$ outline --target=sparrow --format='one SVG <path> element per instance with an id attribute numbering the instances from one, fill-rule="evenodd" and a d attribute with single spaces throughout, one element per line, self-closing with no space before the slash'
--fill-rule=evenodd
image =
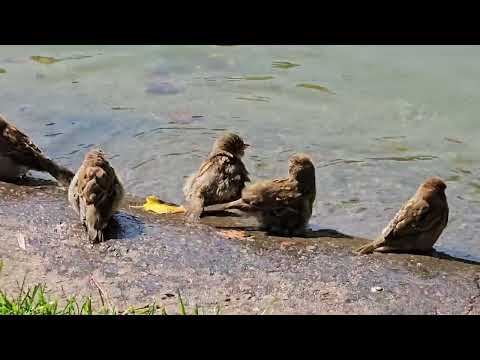
<path id="1" fill-rule="evenodd" d="M 242 192 L 241 199 L 229 203 L 206 207 L 204 211 L 222 211 L 230 209 L 236 209 L 256 217 L 262 229 L 273 233 L 290 234 L 303 234 L 312 214 L 312 210 L 316 195 L 315 168 L 309 156 L 304 154 L 297 154 L 290 157 L 288 167 L 288 178 L 257 182 L 246 187 Z"/>
<path id="2" fill-rule="evenodd" d="M 183 190 L 185 197 L 185 207 L 187 217 L 191 219 L 197 219 L 201 216 L 204 206 L 229 202 L 240 198 L 242 189 L 245 187 L 245 183 L 250 181 L 248 172 L 242 160 L 245 150 L 249 145 L 244 142 L 241 137 L 233 133 L 227 133 L 222 135 L 216 140 L 208 157 L 202 164 L 197 172 L 191 175 L 187 180 L 184 186 Z"/>
<path id="3" fill-rule="evenodd" d="M 0 179 L 6 181 L 13 181 L 26 175 L 29 170 L 34 170 L 42 172 L 47 172 L 55 178 L 60 183 L 67 187 L 74 175 L 71 171 L 64 167 L 60 166 L 50 159 L 43 155 L 40 149 L 33 143 L 29 137 L 8 121 L 5 117 L 0 114 Z"/>
<path id="4" fill-rule="evenodd" d="M 355 250 L 360 254 L 368 254 L 374 252 L 406 252 L 410 251 L 419 252 L 426 252 L 431 251 L 435 243 L 448 223 L 449 209 L 445 193 L 446 185 L 443 180 L 437 177 L 431 177 L 426 180 L 417 190 L 414 196 L 408 200 L 384 229 L 381 234 L 376 240 Z"/>
<path id="5" fill-rule="evenodd" d="M 83 162 L 71 182 L 68 192 L 68 201 L 79 216 L 82 223 L 86 228 L 90 242 L 95 243 L 104 241 L 104 230 L 107 226 L 114 212 L 117 211 L 124 196 L 124 189 L 114 170 L 106 159 L 104 153 L 100 150 L 92 150 L 86 154 Z"/>

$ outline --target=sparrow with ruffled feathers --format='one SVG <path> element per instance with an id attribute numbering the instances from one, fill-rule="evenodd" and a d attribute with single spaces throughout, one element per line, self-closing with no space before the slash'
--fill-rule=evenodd
<path id="1" fill-rule="evenodd" d="M 236 209 L 256 217 L 262 229 L 275 233 L 288 234 L 301 234 L 305 231 L 312 214 L 312 210 L 316 195 L 315 168 L 309 156 L 304 154 L 296 154 L 289 159 L 288 178 L 257 182 L 248 186 L 243 190 L 241 199 L 225 204 L 209 206 L 204 209 L 206 212 Z"/>
<path id="2" fill-rule="evenodd" d="M 240 198 L 242 189 L 249 180 L 248 172 L 242 161 L 245 149 L 250 145 L 244 143 L 241 137 L 233 133 L 226 133 L 219 137 L 215 142 L 212 150 L 207 159 L 203 162 L 198 171 L 190 176 L 187 180 L 184 187 L 185 201 L 184 206 L 190 219 L 198 219 L 201 215 L 205 206 L 233 201 Z"/>
<path id="3" fill-rule="evenodd" d="M 110 221 L 113 214 L 119 207 L 124 195 L 124 189 L 114 170 L 105 158 L 104 153 L 100 150 L 93 150 L 87 153 L 82 164 L 75 175 L 70 185 L 68 193 L 68 200 L 73 208 L 79 216 L 82 223 L 86 228 L 90 242 L 95 243 L 104 241 L 104 231 Z"/>

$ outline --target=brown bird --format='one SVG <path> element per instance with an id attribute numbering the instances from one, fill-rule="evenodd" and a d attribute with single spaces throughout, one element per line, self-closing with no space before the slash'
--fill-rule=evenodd
<path id="1" fill-rule="evenodd" d="M 221 211 L 231 209 L 237 209 L 255 216 L 259 222 L 262 229 L 275 233 L 290 234 L 300 234 L 304 232 L 312 214 L 312 210 L 316 195 L 315 168 L 309 156 L 302 154 L 296 154 L 289 159 L 288 178 L 257 182 L 243 189 L 241 199 L 225 204 L 209 206 L 203 210 L 208 211 Z"/>
<path id="2" fill-rule="evenodd" d="M 93 243 L 102 242 L 104 239 L 104 230 L 107 226 L 113 214 L 119 207 L 124 195 L 124 189 L 114 170 L 105 158 L 104 153 L 100 150 L 92 150 L 86 154 L 85 159 L 75 175 L 70 185 L 68 193 L 68 199 L 71 205 L 80 217 L 80 220 L 87 230 L 89 240 Z"/>
<path id="3" fill-rule="evenodd" d="M 215 142 L 212 150 L 207 160 L 203 162 L 198 171 L 190 176 L 187 180 L 183 189 L 186 202 L 184 206 L 190 219 L 197 219 L 201 216 L 204 206 L 228 202 L 239 199 L 246 182 L 250 182 L 247 170 L 241 159 L 244 155 L 244 151 L 249 145 L 244 142 L 241 137 L 233 133 L 226 133 L 218 138 Z"/>
<path id="4" fill-rule="evenodd" d="M 13 181 L 26 175 L 29 170 L 33 170 L 50 173 L 58 182 L 67 187 L 74 175 L 70 170 L 58 165 L 50 159 L 43 155 L 40 149 L 32 142 L 30 138 L 12 124 L 8 122 L 4 116 L 0 115 L 0 179 L 6 181 Z"/>
<path id="5" fill-rule="evenodd" d="M 411 251 L 418 252 L 426 252 L 431 251 L 433 246 L 447 225 L 448 221 L 449 209 L 445 193 L 446 185 L 440 178 L 435 177 L 431 177 L 424 182 L 417 190 L 414 196 L 406 202 L 376 240 L 357 249 L 356 251 L 361 254 L 368 254 L 374 252 L 407 252 Z"/>

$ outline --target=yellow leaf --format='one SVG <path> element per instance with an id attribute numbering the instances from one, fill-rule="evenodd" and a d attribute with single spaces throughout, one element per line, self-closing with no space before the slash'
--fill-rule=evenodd
<path id="1" fill-rule="evenodd" d="M 147 211 L 151 211 L 157 213 L 157 214 L 180 213 L 184 213 L 185 211 L 184 207 L 174 205 L 172 204 L 168 204 L 166 203 L 154 196 L 148 196 L 144 205 L 143 204 L 143 209 Z"/>
<path id="2" fill-rule="evenodd" d="M 38 56 L 31 56 L 30 58 L 34 61 L 35 61 L 42 64 L 52 64 L 59 61 L 59 60 L 52 57 Z"/>
<path id="3" fill-rule="evenodd" d="M 291 63 L 287 61 L 277 61 L 273 62 L 273 68 L 288 69 L 294 67 L 300 66 L 299 64 Z"/>

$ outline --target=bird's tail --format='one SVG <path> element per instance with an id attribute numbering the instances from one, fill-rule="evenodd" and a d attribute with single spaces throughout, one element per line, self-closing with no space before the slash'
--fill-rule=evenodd
<path id="1" fill-rule="evenodd" d="M 98 243 L 104 241 L 104 234 L 103 230 L 106 228 L 110 218 L 105 218 L 101 215 L 99 210 L 93 205 L 88 205 L 84 208 L 85 210 L 84 217 L 84 223 L 87 229 L 88 236 L 90 243 Z"/>
<path id="2" fill-rule="evenodd" d="M 40 158 L 42 170 L 47 172 L 51 175 L 60 183 L 65 186 L 69 186 L 70 183 L 74 176 L 73 172 L 66 168 L 58 165 L 50 159 L 45 157 Z"/>
<path id="3" fill-rule="evenodd" d="M 355 252 L 362 255 L 365 254 L 370 254 L 372 253 L 378 248 L 385 244 L 385 239 L 381 236 L 375 240 L 356 249 L 355 248 Z"/>
<path id="4" fill-rule="evenodd" d="M 188 219 L 192 221 L 196 221 L 199 220 L 203 212 L 203 202 L 204 204 L 203 198 L 198 197 L 194 197 L 196 198 L 191 199 L 186 203 L 183 205 L 186 210 L 185 214 Z"/>
<path id="5" fill-rule="evenodd" d="M 223 211 L 231 209 L 246 210 L 247 206 L 248 207 L 242 199 L 240 199 L 227 203 L 221 204 L 217 204 L 204 207 L 203 210 L 205 212 L 216 212 Z"/>
<path id="6" fill-rule="evenodd" d="M 104 241 L 104 235 L 102 230 L 95 229 L 94 227 L 90 226 L 87 223 L 87 227 L 89 240 L 91 243 L 100 243 Z"/>

